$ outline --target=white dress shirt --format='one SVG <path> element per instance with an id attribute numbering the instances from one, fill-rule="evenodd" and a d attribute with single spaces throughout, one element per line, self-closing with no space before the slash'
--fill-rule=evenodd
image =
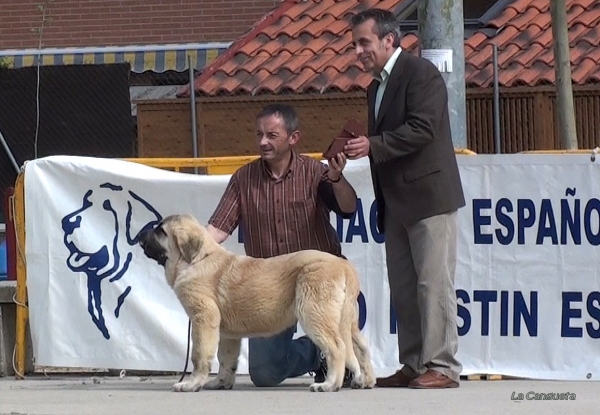
<path id="1" fill-rule="evenodd" d="M 378 76 L 374 78 L 380 82 L 379 86 L 377 90 L 374 110 L 375 120 L 377 120 L 379 110 L 382 99 L 389 77 L 398 57 L 402 51 L 401 47 L 398 47 L 391 56 Z"/>

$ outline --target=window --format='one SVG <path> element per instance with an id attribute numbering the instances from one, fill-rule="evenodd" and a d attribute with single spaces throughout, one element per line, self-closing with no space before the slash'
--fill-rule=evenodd
<path id="1" fill-rule="evenodd" d="M 481 26 L 494 17 L 505 8 L 506 4 L 513 0 L 463 0 L 463 10 L 465 26 Z M 398 17 L 402 22 L 402 28 L 416 30 L 418 23 L 418 0 L 407 0 L 400 3 L 395 12 Z"/>

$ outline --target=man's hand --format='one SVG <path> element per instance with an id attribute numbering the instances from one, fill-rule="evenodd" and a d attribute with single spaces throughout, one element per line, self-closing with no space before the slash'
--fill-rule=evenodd
<path id="1" fill-rule="evenodd" d="M 338 181 L 346 164 L 347 159 L 345 153 L 338 153 L 335 158 L 328 159 L 329 169 L 327 175 L 330 180 L 335 182 Z"/>
<path id="2" fill-rule="evenodd" d="M 365 136 L 359 136 L 359 137 L 348 140 L 344 148 L 344 154 L 345 152 L 350 160 L 355 160 L 369 155 L 370 144 L 369 139 Z"/>
<path id="3" fill-rule="evenodd" d="M 208 232 L 213 238 L 216 242 L 220 244 L 225 241 L 228 237 L 229 235 L 225 232 L 215 227 L 211 224 L 207 224 L 206 228 Z"/>

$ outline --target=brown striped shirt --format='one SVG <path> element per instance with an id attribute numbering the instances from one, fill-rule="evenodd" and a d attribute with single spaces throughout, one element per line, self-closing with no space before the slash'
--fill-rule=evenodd
<path id="1" fill-rule="evenodd" d="M 289 169 L 281 178 L 276 179 L 272 177 L 264 161 L 259 159 L 240 168 L 233 175 L 216 209 L 208 223 L 230 235 L 239 224 L 243 238 L 246 254 L 253 257 L 265 258 L 306 249 L 315 249 L 341 256 L 341 246 L 336 231 L 330 223 L 329 215 L 331 210 L 339 211 L 331 183 L 327 182 L 327 165 L 306 156 L 293 153 Z"/>

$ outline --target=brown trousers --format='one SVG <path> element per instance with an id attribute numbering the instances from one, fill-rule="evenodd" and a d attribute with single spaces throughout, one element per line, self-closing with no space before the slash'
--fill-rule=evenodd
<path id="1" fill-rule="evenodd" d="M 399 357 L 403 372 L 411 377 L 424 373 L 428 368 L 438 371 L 458 382 L 462 366 L 456 359 L 458 347 L 458 334 L 456 322 L 457 306 L 454 284 L 456 263 L 457 241 L 457 211 L 428 218 L 406 227 L 392 220 L 386 220 L 385 242 L 388 276 L 392 299 L 397 318 Z M 386 218 L 393 218 L 393 212 L 386 212 Z"/>

